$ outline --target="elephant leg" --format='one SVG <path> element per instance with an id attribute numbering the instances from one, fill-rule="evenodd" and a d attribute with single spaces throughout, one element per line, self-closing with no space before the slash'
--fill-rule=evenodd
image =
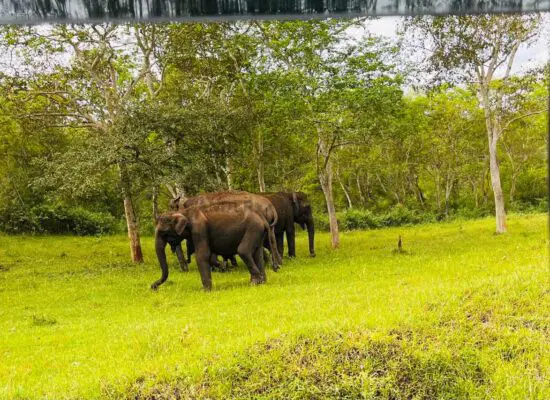
<path id="1" fill-rule="evenodd" d="M 257 284 L 262 282 L 261 273 L 256 264 L 253 255 L 254 250 L 253 245 L 253 235 L 247 232 L 244 236 L 240 244 L 239 244 L 237 252 L 248 268 L 251 276 L 251 283 Z"/>
<path id="2" fill-rule="evenodd" d="M 289 228 L 286 230 L 286 234 L 288 249 L 288 255 L 291 259 L 292 258 L 296 257 L 295 240 L 295 230 L 294 223 L 291 223 Z"/>
<path id="3" fill-rule="evenodd" d="M 204 291 L 205 290 L 210 291 L 212 287 L 211 271 L 210 264 L 210 257 L 206 254 L 200 254 L 196 253 L 196 259 Z"/>
<path id="4" fill-rule="evenodd" d="M 194 252 L 194 246 L 192 240 L 188 239 L 186 242 L 187 258 L 187 263 L 190 264 L 191 262 L 191 256 Z"/>
<path id="5" fill-rule="evenodd" d="M 277 249 L 278 253 L 282 256 L 284 253 L 284 232 L 280 232 L 282 233 L 278 233 L 274 236 L 276 237 Z"/>
<path id="6" fill-rule="evenodd" d="M 265 265 L 264 260 L 264 253 L 263 246 L 258 246 L 254 253 L 254 260 L 260 272 L 261 282 L 261 283 L 265 283 L 266 281 Z"/>
<path id="7" fill-rule="evenodd" d="M 180 244 L 176 246 L 176 253 L 180 266 L 181 271 L 186 272 L 190 269 L 188 269 L 188 264 L 185 259 L 184 256 L 182 248 L 180 242 Z"/>
<path id="8" fill-rule="evenodd" d="M 231 264 L 233 267 L 237 267 L 238 265 L 235 255 L 234 255 L 230 257 Z"/>

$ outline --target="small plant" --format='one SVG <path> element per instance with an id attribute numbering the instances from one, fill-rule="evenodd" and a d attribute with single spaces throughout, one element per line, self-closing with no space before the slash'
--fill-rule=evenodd
<path id="1" fill-rule="evenodd" d="M 49 326 L 57 324 L 57 320 L 55 318 L 51 318 L 43 315 L 33 315 L 32 318 L 32 325 L 35 326 Z"/>

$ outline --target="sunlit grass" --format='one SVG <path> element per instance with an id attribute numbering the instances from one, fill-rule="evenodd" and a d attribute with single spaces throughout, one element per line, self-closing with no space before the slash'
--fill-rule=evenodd
<path id="1" fill-rule="evenodd" d="M 492 371 L 485 371 L 488 394 L 464 383 L 466 392 L 482 398 L 543 398 L 550 393 L 548 385 L 550 325 L 549 274 L 546 241 L 547 220 L 545 215 L 509 217 L 509 234 L 493 235 L 493 219 L 362 232 L 342 233 L 340 249 L 330 251 L 328 235 L 321 233 L 316 236 L 317 258 L 309 258 L 305 234 L 299 235 L 296 260 L 287 260 L 278 274 L 268 269 L 268 284 L 256 287 L 248 285 L 249 276 L 241 260 L 236 271 L 213 274 L 213 292 L 203 293 L 194 261 L 188 274 L 179 271 L 175 257 L 170 255 L 170 280 L 155 293 L 148 287 L 160 274 L 150 236 L 143 239 L 146 262 L 142 265 L 130 264 L 126 237 L 0 237 L 0 398 L 94 398 L 120 395 L 137 382 L 144 393 L 147 387 L 187 377 L 192 384 L 204 379 L 204 368 L 229 367 L 244 354 L 265 362 L 265 356 L 253 352 L 254 345 L 282 337 L 286 344 L 303 337 L 343 332 L 378 332 L 382 335 L 395 329 L 417 332 L 429 349 L 466 352 L 469 348 L 482 367 L 491 366 Z M 472 342 L 486 325 L 496 340 L 478 345 Z M 394 252 L 399 234 L 403 239 L 403 253 Z M 221 383 L 216 393 L 222 397 L 228 389 Z"/>

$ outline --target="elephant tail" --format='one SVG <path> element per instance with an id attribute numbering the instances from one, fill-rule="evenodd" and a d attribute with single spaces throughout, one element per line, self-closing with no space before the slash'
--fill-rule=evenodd
<path id="1" fill-rule="evenodd" d="M 269 225 L 273 228 L 274 228 L 278 221 L 278 215 L 274 206 L 272 204 L 270 208 L 271 209 L 273 217 L 273 220 L 271 224 Z"/>
<path id="2" fill-rule="evenodd" d="M 275 226 L 277 222 L 277 214 L 275 213 L 274 222 L 270 223 L 264 219 L 265 223 L 265 227 L 267 235 L 272 258 L 272 266 L 274 271 L 277 271 L 283 263 L 282 258 L 278 251 L 276 239 L 275 234 Z"/>

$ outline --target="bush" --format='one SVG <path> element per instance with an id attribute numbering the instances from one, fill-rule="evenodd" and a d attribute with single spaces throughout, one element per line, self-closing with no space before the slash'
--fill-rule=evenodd
<path id="1" fill-rule="evenodd" d="M 436 219 L 432 215 L 428 214 L 421 214 L 414 210 L 408 209 L 404 206 L 396 205 L 387 213 L 380 216 L 380 220 L 381 226 L 388 227 L 392 227 L 406 225 L 410 225 L 417 224 L 425 222 L 432 222 Z"/>
<path id="2" fill-rule="evenodd" d="M 491 211 L 487 208 L 458 208 L 453 214 L 454 217 L 462 219 L 477 219 L 486 217 L 491 215 Z"/>
<path id="3" fill-rule="evenodd" d="M 348 209 L 338 215 L 339 226 L 344 230 L 371 229 L 380 228 L 382 225 L 379 217 L 369 210 L 352 209 Z"/>
<path id="4" fill-rule="evenodd" d="M 329 231 L 329 223 L 327 214 L 317 213 L 313 213 L 313 218 L 316 232 L 317 231 Z"/>
<path id="5" fill-rule="evenodd" d="M 0 216 L 0 226 L 2 230 L 8 233 L 44 233 L 57 234 L 70 233 L 78 235 L 91 235 L 107 233 L 113 233 L 116 229 L 115 219 L 111 214 L 90 211 L 80 207 L 72 208 L 60 205 L 38 205 L 26 211 L 22 209 L 10 210 L 4 210 Z"/>
<path id="6" fill-rule="evenodd" d="M 378 214 L 370 210 L 358 209 L 350 209 L 337 213 L 337 217 L 339 226 L 342 230 L 359 230 L 376 229 L 386 227 L 392 227 L 416 224 L 435 221 L 435 216 L 428 213 L 421 213 L 399 205 L 392 208 L 387 212 Z M 314 218 L 316 229 L 320 231 L 329 231 L 328 215 L 324 214 L 316 214 Z"/>

